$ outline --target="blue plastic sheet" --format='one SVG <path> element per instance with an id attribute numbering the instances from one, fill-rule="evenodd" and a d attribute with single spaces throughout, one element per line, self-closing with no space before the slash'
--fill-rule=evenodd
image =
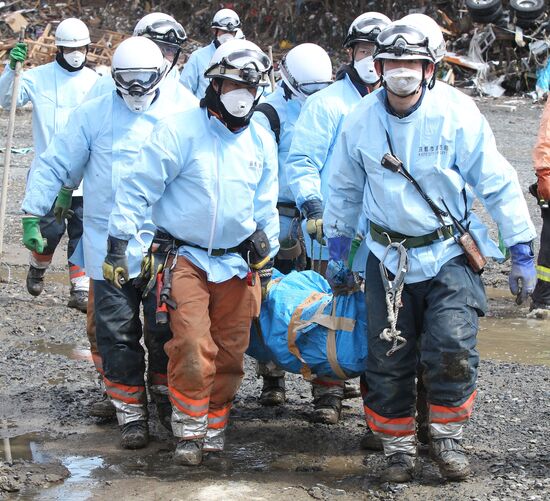
<path id="1" fill-rule="evenodd" d="M 317 376 L 342 377 L 342 372 L 348 378 L 357 376 L 365 371 L 367 354 L 366 323 L 366 311 L 364 295 L 361 291 L 348 295 L 334 297 L 327 281 L 318 273 L 311 271 L 293 272 L 288 275 L 273 275 L 276 281 L 263 304 L 259 320 L 253 324 L 250 344 L 247 353 L 258 360 L 265 362 L 272 361 L 287 372 L 301 373 L 305 367 Z M 329 362 L 328 351 L 329 333 L 331 324 L 334 328 L 337 365 L 337 369 Z M 292 353 L 289 347 L 289 338 L 292 344 L 293 332 L 295 336 L 294 344 L 298 352 Z M 300 315 L 296 315 L 289 330 L 292 316 L 302 305 L 303 310 Z M 303 307 L 309 297 L 310 303 Z"/>

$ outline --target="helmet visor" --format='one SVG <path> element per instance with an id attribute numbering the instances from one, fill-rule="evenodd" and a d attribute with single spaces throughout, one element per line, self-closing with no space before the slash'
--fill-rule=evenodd
<path id="1" fill-rule="evenodd" d="M 132 94 L 145 94 L 155 87 L 162 77 L 162 72 L 158 70 L 146 69 L 123 69 L 121 70 L 113 70 L 113 78 L 117 87 Z"/>
<path id="2" fill-rule="evenodd" d="M 422 32 L 411 26 L 405 25 L 396 25 L 382 31 L 377 39 L 378 49 L 377 53 L 386 53 L 394 55 L 398 58 L 404 56 L 419 56 L 426 57 L 427 55 L 433 58 L 432 52 L 429 48 L 429 40 Z"/>
<path id="3" fill-rule="evenodd" d="M 146 27 L 144 34 L 155 41 L 173 45 L 178 47 L 186 41 L 187 37 L 186 33 L 181 24 L 168 20 L 159 20 Z"/>
<path id="4" fill-rule="evenodd" d="M 376 38 L 381 31 L 381 25 L 382 21 L 378 19 L 369 18 L 360 21 L 354 26 L 353 31 L 355 36 L 359 36 L 368 37 L 369 40 L 376 40 Z"/>
<path id="5" fill-rule="evenodd" d="M 220 29 L 228 31 L 236 31 L 240 26 L 240 21 L 233 17 L 226 17 L 219 20 L 212 22 L 211 27 Z"/>
<path id="6" fill-rule="evenodd" d="M 307 96 L 309 96 L 325 88 L 333 82 L 330 81 L 326 81 L 322 82 L 309 82 L 298 84 L 296 86 L 297 90 Z"/>
<path id="7" fill-rule="evenodd" d="M 238 69 L 253 68 L 260 72 L 267 72 L 271 67 L 271 61 L 265 53 L 249 49 L 241 49 L 243 50 L 234 51 L 224 58 L 226 64 Z"/>

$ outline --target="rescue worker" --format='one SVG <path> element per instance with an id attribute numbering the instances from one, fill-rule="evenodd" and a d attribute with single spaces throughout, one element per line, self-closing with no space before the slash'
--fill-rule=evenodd
<path id="1" fill-rule="evenodd" d="M 486 298 L 480 272 L 485 256 L 502 257 L 497 245 L 490 240 L 486 229 L 471 210 L 474 191 L 501 229 L 504 241 L 512 253 L 511 290 L 521 302 L 533 291 L 535 283 L 534 258 L 531 246 L 536 234 L 514 170 L 497 150 L 492 130 L 471 99 L 445 83 L 435 83 L 434 67 L 439 49 L 420 23 L 408 21 L 391 23 L 378 36 L 375 64 L 385 87 L 366 97 L 345 119 L 333 159 L 328 200 L 323 216 L 330 255 L 327 277 L 334 287 L 349 287 L 353 275 L 344 263 L 362 211 L 370 224 L 366 242 L 370 251 L 365 271 L 368 349 L 366 380 L 369 388 L 364 400 L 368 425 L 381 438 L 388 461 L 382 479 L 393 482 L 409 482 L 418 468 L 415 432 L 415 377 L 420 359 L 429 407 L 430 451 L 445 479 L 462 480 L 471 472 L 462 444 L 463 429 L 473 410 L 479 357 L 476 347 L 478 317 L 486 312 Z M 481 255 L 470 246 L 464 251 L 459 242 L 477 242 Z"/>
<path id="2" fill-rule="evenodd" d="M 541 121 L 537 140 L 533 154 L 533 159 L 538 182 L 534 187 L 533 193 L 537 195 L 538 202 L 541 207 L 542 227 L 540 245 L 537 261 L 537 283 L 532 296 L 531 310 L 550 310 L 550 193 L 550 101 L 547 101 Z"/>
<path id="3" fill-rule="evenodd" d="M 132 236 L 128 248 L 129 278 L 121 289 L 103 280 L 102 264 L 108 231 L 107 227 L 114 200 L 114 195 L 122 177 L 133 168 L 139 149 L 148 138 L 156 122 L 170 114 L 197 106 L 193 95 L 188 101 L 174 100 L 172 95 L 163 93 L 161 84 L 167 68 L 160 49 L 146 37 L 132 37 L 121 43 L 113 54 L 112 71 L 117 90 L 82 104 L 70 118 L 65 129 L 57 134 L 44 154 L 37 159 L 37 167 L 29 178 L 23 205 L 24 244 L 35 251 L 44 244 L 37 221 L 47 210 L 59 187 L 73 188 L 83 179 L 86 200 L 82 245 L 85 264 L 93 283 L 93 296 L 97 342 L 107 392 L 115 408 L 121 431 L 121 447 L 131 449 L 143 447 L 148 444 L 147 407 L 144 377 L 145 367 L 145 354 L 140 342 L 142 331 L 140 319 L 140 302 L 142 306 L 145 323 L 144 338 L 148 353 L 148 382 L 162 424 L 170 428 L 171 407 L 168 399 L 166 382 L 167 358 L 163 346 L 172 337 L 167 325 L 157 325 L 155 318 L 157 303 L 154 293 L 144 296 L 141 289 L 134 287 L 140 268 L 143 245 L 137 237 L 141 232 L 141 240 L 149 247 L 154 229 L 148 216 Z"/>
<path id="4" fill-rule="evenodd" d="M 31 102 L 33 106 L 32 117 L 33 139 L 35 156 L 30 169 L 31 174 L 36 168 L 38 157 L 43 153 L 55 134 L 63 129 L 71 113 L 81 102 L 98 77 L 96 73 L 85 66 L 88 46 L 91 42 L 87 26 L 80 19 L 68 18 L 61 22 L 55 31 L 55 43 L 57 50 L 55 61 L 23 72 L 21 77 L 17 99 L 17 107 Z M 56 248 L 66 230 L 69 238 L 67 254 L 71 286 L 68 306 L 86 312 L 87 307 L 89 282 L 84 269 L 73 263 L 70 259 L 82 234 L 82 219 L 83 209 L 82 186 L 71 190 L 61 189 L 57 198 L 58 209 L 54 207 L 55 199 L 40 220 L 41 231 L 47 242 L 45 246 L 31 253 L 26 285 L 28 292 L 34 296 L 40 295 L 43 290 L 45 273 L 51 262 Z M 16 62 L 24 62 L 27 56 L 27 45 L 19 42 L 10 52 L 10 60 L 0 78 L 0 104 L 6 109 L 10 107 Z M 70 215 L 67 219 L 60 217 L 60 213 L 65 207 L 70 209 Z"/>
<path id="5" fill-rule="evenodd" d="M 343 119 L 358 102 L 378 85 L 379 78 L 374 69 L 373 57 L 376 37 L 390 21 L 385 15 L 375 12 L 367 12 L 355 19 L 350 26 L 343 45 L 349 49 L 351 62 L 340 69 L 333 84 L 311 96 L 304 105 L 295 126 L 294 134 L 286 162 L 287 185 L 292 193 L 297 207 L 306 216 L 305 237 L 308 256 L 313 263 L 321 261 L 325 263 L 318 268 L 323 275 L 328 257 L 327 249 L 323 245 L 322 213 L 328 189 L 329 166 L 336 141 L 339 135 Z M 344 394 L 344 381 L 322 377 L 313 381 L 314 410 L 312 418 L 315 422 L 334 424 L 339 421 Z M 351 385 L 350 392 L 346 397 L 359 396 L 359 392 Z"/>
<path id="6" fill-rule="evenodd" d="M 189 99 L 187 89 L 182 93 L 179 84 L 179 72 L 177 64 L 181 51 L 182 46 L 188 38 L 182 25 L 176 21 L 173 17 L 167 14 L 155 12 L 155 13 L 148 14 L 139 20 L 134 29 L 133 36 L 143 36 L 150 39 L 156 43 L 165 58 L 169 70 L 164 78 L 162 85 L 170 87 L 170 89 L 163 91 L 167 93 L 175 93 L 179 94 L 175 99 Z M 107 74 L 98 79 L 98 80 L 86 97 L 87 100 L 100 96 L 115 89 L 115 85 L 111 75 Z"/>
<path id="7" fill-rule="evenodd" d="M 125 252 L 128 241 L 142 225 L 148 205 L 153 207 L 153 222 L 160 229 L 156 236 L 172 239 L 176 254 L 167 265 L 171 271 L 164 274 L 163 287 L 170 287 L 175 309 L 170 309 L 170 322 L 173 338 L 164 346 L 169 358 L 168 373 L 168 390 L 173 407 L 172 430 L 179 440 L 174 455 L 174 462 L 186 465 L 198 465 L 204 452 L 222 451 L 232 402 L 242 380 L 244 353 L 248 345 L 252 317 L 258 316 L 261 298 L 260 281 L 265 290 L 270 282 L 272 259 L 278 250 L 277 183 L 276 143 L 264 127 L 249 120 L 261 94 L 260 89 L 269 84 L 270 60 L 254 43 L 235 39 L 224 44 L 217 49 L 204 75 L 211 80 L 200 108 L 171 117 L 157 126 L 128 175 L 120 185 L 109 226 L 108 252 L 104 265 L 105 277 L 112 282 L 124 281 L 128 271 Z"/>
<path id="8" fill-rule="evenodd" d="M 206 89 L 209 85 L 209 81 L 204 74 L 217 48 L 224 43 L 230 40 L 237 38 L 244 39 L 244 35 L 241 29 L 241 22 L 237 13 L 233 10 L 224 8 L 216 12 L 211 23 L 211 30 L 213 34 L 213 39 L 211 43 L 194 51 L 186 62 L 181 72 L 180 82 L 198 98 L 200 99 L 204 97 Z"/>
<path id="9" fill-rule="evenodd" d="M 275 268 L 284 273 L 288 273 L 294 269 L 304 270 L 306 257 L 301 226 L 301 215 L 296 206 L 286 181 L 286 162 L 295 124 L 303 104 L 309 96 L 329 85 L 332 80 L 332 63 L 326 51 L 316 44 L 305 43 L 292 48 L 282 60 L 280 66 L 281 80 L 275 91 L 256 107 L 254 119 L 272 133 L 278 145 L 278 169 L 279 189 L 277 206 L 280 226 L 280 250 L 275 259 Z M 260 398 L 260 404 L 269 406 L 282 404 L 285 400 L 285 390 L 284 371 L 278 368 L 272 363 L 258 363 L 257 372 L 263 379 L 263 386 Z"/>

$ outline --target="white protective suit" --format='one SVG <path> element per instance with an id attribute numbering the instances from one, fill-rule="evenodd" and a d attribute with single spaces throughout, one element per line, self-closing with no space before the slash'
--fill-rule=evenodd
<path id="1" fill-rule="evenodd" d="M 181 72 L 180 78 L 180 82 L 195 95 L 198 99 L 202 99 L 209 84 L 209 79 L 204 77 L 204 73 L 208 68 L 213 55 L 216 50 L 216 45 L 213 40 L 209 45 L 203 47 L 196 50 L 190 55 Z"/>

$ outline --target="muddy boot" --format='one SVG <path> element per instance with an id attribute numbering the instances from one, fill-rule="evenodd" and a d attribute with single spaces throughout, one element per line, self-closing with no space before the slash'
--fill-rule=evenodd
<path id="1" fill-rule="evenodd" d="M 451 438 L 443 438 L 437 439 L 433 438 L 430 444 L 430 455 L 438 465 L 441 475 L 446 479 L 453 481 L 458 481 L 466 479 L 471 473 L 469 463 L 464 450 L 459 440 Z"/>
<path id="2" fill-rule="evenodd" d="M 204 441 L 203 448 L 203 453 L 218 453 L 224 451 L 225 437 L 225 428 L 221 429 L 216 429 L 208 428 Z"/>
<path id="3" fill-rule="evenodd" d="M 382 451 L 383 447 L 381 439 L 376 435 L 372 431 L 368 426 L 365 434 L 362 438 L 360 442 L 360 448 L 365 450 L 378 451 Z"/>
<path id="4" fill-rule="evenodd" d="M 149 441 L 149 436 L 147 422 L 143 419 L 124 424 L 121 428 L 121 447 L 125 449 L 138 449 L 146 447 Z"/>
<path id="5" fill-rule="evenodd" d="M 89 415 L 93 417 L 104 418 L 104 419 L 116 417 L 116 410 L 110 399 L 108 397 L 106 393 L 103 393 L 102 398 L 92 403 L 89 409 Z"/>
<path id="6" fill-rule="evenodd" d="M 407 454 L 405 453 L 399 452 L 394 454 L 393 454 L 387 458 L 388 465 L 382 474 L 382 480 L 386 482 L 399 483 L 403 483 L 411 481 L 414 477 L 417 471 L 417 456 Z"/>
<path id="7" fill-rule="evenodd" d="M 158 417 L 161 424 L 170 432 L 172 432 L 172 426 L 171 422 L 172 414 L 172 406 L 168 398 L 160 400 L 160 399 L 156 401 L 156 405 Z"/>
<path id="8" fill-rule="evenodd" d="M 45 268 L 37 268 L 31 265 L 30 264 L 26 280 L 26 286 L 29 293 L 33 296 L 38 296 L 42 293 L 44 286 L 44 277 L 46 270 Z"/>
<path id="9" fill-rule="evenodd" d="M 342 398 L 338 396 L 327 394 L 325 394 L 314 400 L 314 409 L 311 420 L 316 423 L 331 424 L 337 424 L 340 417 L 342 404 Z"/>
<path id="10" fill-rule="evenodd" d="M 286 399 L 285 394 L 285 382 L 284 377 L 275 377 L 263 376 L 263 386 L 259 401 L 262 406 L 276 406 L 284 404 Z"/>
<path id="11" fill-rule="evenodd" d="M 84 290 L 75 290 L 71 288 L 69 300 L 67 304 L 68 308 L 74 308 L 84 313 L 88 312 L 87 311 L 88 299 L 88 292 Z"/>
<path id="12" fill-rule="evenodd" d="M 186 466 L 193 466 L 200 465 L 202 461 L 203 449 L 203 439 L 197 439 L 195 440 L 180 440 L 176 447 L 173 458 L 175 463 Z"/>
<path id="13" fill-rule="evenodd" d="M 347 380 L 344 384 L 344 388 L 343 399 L 350 399 L 357 398 L 361 396 L 359 385 L 356 384 L 351 381 Z"/>

